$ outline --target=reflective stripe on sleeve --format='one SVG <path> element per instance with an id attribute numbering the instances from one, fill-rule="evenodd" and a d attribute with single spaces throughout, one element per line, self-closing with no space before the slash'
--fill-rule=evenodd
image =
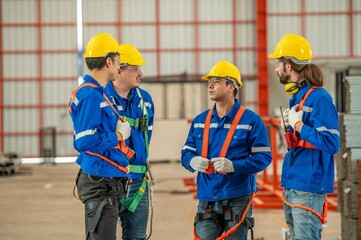
<path id="1" fill-rule="evenodd" d="M 252 153 L 261 152 L 269 152 L 271 151 L 270 147 L 253 147 L 252 149 L 251 147 L 251 151 Z"/>
<path id="2" fill-rule="evenodd" d="M 188 149 L 192 151 L 196 151 L 196 148 L 195 148 L 185 145 L 182 150 L 184 150 Z"/>
<path id="3" fill-rule="evenodd" d="M 340 134 L 338 130 L 334 129 L 327 129 L 326 127 L 322 126 L 323 127 L 319 127 L 315 129 L 320 132 L 323 131 L 327 131 L 333 134 L 335 134 L 339 136 L 340 136 Z"/>
<path id="4" fill-rule="evenodd" d="M 86 130 L 84 131 L 83 131 L 75 135 L 75 140 L 76 140 L 83 137 L 88 135 L 92 135 L 96 132 L 98 131 L 94 130 Z"/>

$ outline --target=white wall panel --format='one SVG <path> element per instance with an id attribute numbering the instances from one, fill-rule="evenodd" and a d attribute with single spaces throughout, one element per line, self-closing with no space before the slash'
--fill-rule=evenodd
<path id="1" fill-rule="evenodd" d="M 236 0 L 237 7 L 236 5 L 237 20 L 255 20 L 256 16 L 256 10 L 255 12 L 256 6 L 256 1 L 252 0 L 238 0 L 237 2 Z M 233 10 L 233 7 L 232 8 Z"/>
<path id="2" fill-rule="evenodd" d="M 37 104 L 38 102 L 38 83 L 34 81 L 15 81 L 13 82 L 4 82 L 4 89 L 6 89 L 3 93 L 3 100 L 4 104 L 11 105 L 20 105 Z"/>
<path id="3" fill-rule="evenodd" d="M 361 14 L 359 14 L 354 16 L 353 26 L 354 38 L 353 40 L 354 44 L 354 54 L 360 56 L 361 56 L 361 30 L 360 32 L 361 26 Z M 361 4 L 360 5 L 361 7 Z"/>
<path id="4" fill-rule="evenodd" d="M 173 48 L 171 49 L 180 48 L 186 48 L 190 49 L 194 48 L 195 44 L 194 39 L 194 26 L 192 25 L 177 25 L 177 28 L 172 25 L 165 25 L 160 28 L 161 36 L 161 44 L 162 48 Z"/>
<path id="5" fill-rule="evenodd" d="M 34 50 L 38 48 L 38 32 L 36 28 L 34 27 L 23 27 L 13 28 L 5 27 L 2 29 L 3 39 L 2 37 L 3 45 L 3 49 L 12 50 Z"/>
<path id="6" fill-rule="evenodd" d="M 106 4 L 103 0 L 93 0 L 89 1 L 84 1 L 83 7 L 83 11 L 84 21 L 88 22 L 99 23 L 110 22 L 114 22 L 118 19 L 117 12 L 117 4 L 115 0 L 106 0 Z"/>
<path id="7" fill-rule="evenodd" d="M 60 53 L 58 54 L 47 54 L 43 55 L 42 64 L 43 65 L 42 72 L 43 76 L 45 77 L 64 76 L 69 77 L 74 76 L 74 81 L 76 81 L 77 67 L 77 59 L 75 54 L 64 53 Z M 85 62 L 84 63 L 86 66 Z"/>
<path id="8" fill-rule="evenodd" d="M 163 52 L 165 53 L 161 53 L 161 67 L 162 75 L 177 75 L 185 73 L 185 72 L 189 74 L 194 74 L 195 72 L 195 66 L 194 53 L 188 52 Z"/>
<path id="9" fill-rule="evenodd" d="M 208 51 L 204 52 L 201 52 L 200 55 L 200 73 L 202 74 L 204 74 L 208 73 L 215 63 L 216 64 L 218 61 L 223 60 L 233 62 L 233 53 L 230 51 Z"/>
<path id="10" fill-rule="evenodd" d="M 219 48 L 232 47 L 233 41 L 233 37 L 232 33 L 233 33 L 232 25 L 230 24 L 219 24 L 215 25 L 200 25 L 199 27 L 199 31 L 200 47 L 205 48 Z"/>
<path id="11" fill-rule="evenodd" d="M 279 12 L 286 13 L 297 13 L 300 11 L 301 5 L 301 1 L 299 0 L 298 1 L 296 0 L 287 1 L 283 0 L 273 0 L 271 1 L 267 1 L 267 12 L 268 14 L 277 13 L 281 13 Z M 291 23 L 287 23 L 287 25 L 291 25 Z"/>
<path id="12" fill-rule="evenodd" d="M 251 75 L 255 76 L 257 72 L 257 68 L 256 61 L 257 63 L 256 55 L 254 51 L 244 51 L 240 52 L 237 52 L 237 64 L 236 64 L 238 68 L 241 73 L 241 76 L 247 75 Z"/>
<path id="13" fill-rule="evenodd" d="M 22 23 L 20 22 L 34 23 L 38 21 L 37 14 L 37 0 L 2 0 L 2 20 L 3 22 L 12 23 Z"/>
<path id="14" fill-rule="evenodd" d="M 232 0 L 221 0 L 223 1 L 215 0 L 199 0 L 199 5 L 198 9 L 201 10 L 198 12 L 199 16 L 199 20 L 203 21 L 226 20 L 231 20 L 232 18 L 232 11 L 233 7 Z"/>
<path id="15" fill-rule="evenodd" d="M 122 21 L 131 22 L 147 21 L 147 22 L 151 21 L 155 21 L 156 17 L 155 0 L 122 0 L 121 13 L 123 14 L 119 17 L 121 17 Z M 103 0 L 98 0 L 104 5 L 106 5 Z M 163 1 L 160 1 L 161 5 Z"/>
<path id="16" fill-rule="evenodd" d="M 306 19 L 306 32 L 305 36 L 310 43 L 312 47 L 313 53 L 315 57 L 320 56 L 344 56 L 349 54 L 349 35 L 347 34 L 349 31 L 349 21 L 346 16 L 342 15 L 338 15 L 334 16 L 308 16 Z"/>
<path id="17" fill-rule="evenodd" d="M 21 55 L 5 55 L 6 60 L 3 61 L 3 76 L 8 78 L 15 77 L 30 78 L 34 77 L 38 75 L 38 57 L 37 55 L 29 54 L 23 54 Z"/>
<path id="18" fill-rule="evenodd" d="M 165 1 L 160 1 L 160 20 L 165 21 L 193 21 L 194 19 L 194 0 L 181 0 L 183 1 L 175 0 L 169 0 Z"/>
<path id="19" fill-rule="evenodd" d="M 39 119 L 38 112 L 36 109 L 30 108 L 26 108 L 24 109 L 6 109 L 4 112 L 4 128 L 8 132 L 14 133 L 25 132 L 34 132 L 39 130 Z"/>
<path id="20" fill-rule="evenodd" d="M 349 1 L 331 0 L 316 0 L 318 1 L 310 0 L 305 0 L 305 10 L 308 11 L 313 12 L 338 11 L 347 11 L 349 6 Z"/>
<path id="21" fill-rule="evenodd" d="M 60 26 L 55 28 L 51 26 L 45 26 L 47 27 L 43 27 L 42 32 L 43 36 L 42 43 L 42 48 L 46 50 L 57 50 L 61 49 L 64 50 L 74 49 L 76 46 L 76 32 L 73 26 Z"/>
<path id="22" fill-rule="evenodd" d="M 145 62 L 149 63 L 147 64 L 142 67 L 142 72 L 143 70 L 144 77 L 153 76 L 157 75 L 156 74 L 156 54 L 153 52 L 143 52 L 141 48 L 136 47 L 141 50 L 140 51 Z"/>
<path id="23" fill-rule="evenodd" d="M 75 8 L 76 10 L 76 1 L 72 0 L 45 0 L 47 1 L 42 1 L 42 21 L 47 22 L 73 22 L 75 18 L 76 13 Z"/>
<path id="24" fill-rule="evenodd" d="M 29 156 L 30 155 L 35 156 L 39 155 L 39 141 L 37 137 L 38 136 L 24 136 L 20 138 L 18 137 L 7 137 L 4 141 L 4 149 L 6 149 L 6 152 L 11 152 L 19 154 L 21 156 L 25 155 Z"/>
<path id="25" fill-rule="evenodd" d="M 156 48 L 156 29 L 155 25 L 147 25 L 143 26 L 137 25 L 139 26 L 126 26 L 122 27 L 121 35 L 121 39 L 117 40 L 121 43 L 130 43 L 134 45 L 138 48 L 152 48 L 152 49 Z M 116 37 L 118 35 L 112 35 Z"/>

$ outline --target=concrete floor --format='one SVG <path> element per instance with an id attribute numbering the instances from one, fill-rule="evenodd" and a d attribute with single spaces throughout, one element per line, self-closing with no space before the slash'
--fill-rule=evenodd
<path id="1" fill-rule="evenodd" d="M 83 206 L 80 201 L 73 197 L 72 191 L 78 167 L 75 163 L 53 165 L 49 164 L 37 165 L 22 165 L 20 172 L 13 176 L 0 176 L 0 240 L 7 240 L 34 239 L 71 240 L 84 239 Z M 175 240 L 192 239 L 193 220 L 197 202 L 184 184 L 183 179 L 196 176 L 187 171 L 178 163 L 154 163 L 152 169 L 156 182 L 154 189 L 154 208 L 153 231 L 151 239 L 158 240 L 168 239 Z M 268 210 L 254 209 L 253 215 L 256 220 L 255 233 L 255 238 L 267 240 L 281 240 L 281 229 L 284 223 L 282 210 Z M 341 223 L 340 214 L 334 211 L 329 211 L 328 224 L 323 233 L 323 240 L 340 239 L 340 227 Z M 118 240 L 121 233 L 120 227 L 118 227 Z"/>

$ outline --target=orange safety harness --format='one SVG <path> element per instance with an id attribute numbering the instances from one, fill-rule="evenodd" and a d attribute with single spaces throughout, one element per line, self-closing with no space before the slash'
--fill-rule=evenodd
<path id="1" fill-rule="evenodd" d="M 288 149 L 295 148 L 303 148 L 316 149 L 313 145 L 308 142 L 304 140 L 299 139 L 295 131 L 292 133 L 288 131 L 284 135 L 286 140 L 287 146 Z M 310 88 L 302 98 L 298 107 L 297 111 L 298 111 L 302 110 L 304 103 L 305 102 L 307 98 L 314 89 L 319 88 L 315 86 L 314 86 Z"/>
<path id="2" fill-rule="evenodd" d="M 129 173 L 129 167 L 123 167 L 106 157 L 96 153 L 90 151 L 86 151 L 86 153 L 91 155 L 96 156 L 104 160 L 114 166 L 121 171 L 125 173 Z M 117 146 L 114 147 L 123 153 L 129 159 L 133 157 L 135 153 L 134 152 L 134 151 L 125 144 L 125 141 L 119 141 Z M 72 95 L 70 100 L 68 110 L 69 108 L 69 112 L 72 112 L 71 104 L 72 104 L 75 98 L 77 91 L 84 87 L 88 86 L 90 87 L 97 88 L 96 84 L 90 83 L 85 83 L 80 86 L 79 87 L 72 91 Z M 119 117 L 120 121 L 124 122 L 124 120 L 115 109 L 110 101 L 107 96 L 103 93 L 104 98 L 108 104 L 116 114 Z"/>
<path id="3" fill-rule="evenodd" d="M 327 197 L 325 200 L 323 206 L 323 214 L 322 216 L 317 212 L 313 209 L 304 205 L 300 204 L 293 204 L 289 202 L 285 199 L 284 194 L 282 196 L 282 201 L 287 205 L 294 208 L 300 208 L 309 211 L 318 217 L 323 225 L 323 226 L 327 226 L 327 210 L 328 206 L 327 201 Z M 296 134 L 296 131 L 292 134 L 289 132 L 286 133 L 285 136 L 288 147 L 288 149 L 293 148 L 303 148 L 316 149 L 313 145 L 308 142 L 304 140 L 299 139 Z M 302 98 L 298 107 L 297 111 L 298 111 L 302 110 L 304 103 L 305 102 L 307 98 L 314 89 L 319 88 L 316 86 L 312 86 L 306 93 Z"/>
<path id="4" fill-rule="evenodd" d="M 235 117 L 232 122 L 231 126 L 226 136 L 226 138 L 223 144 L 220 152 L 219 157 L 225 157 L 234 134 L 236 128 L 246 109 L 245 107 L 241 106 L 237 112 Z M 201 155 L 204 159 L 208 157 L 209 132 L 212 113 L 212 109 L 210 109 L 207 115 L 204 128 L 204 132 L 202 144 L 202 150 Z M 256 194 L 253 192 L 249 201 L 245 209 L 239 222 L 215 240 L 222 240 L 226 238 L 234 232 L 243 222 L 254 198 Z M 213 162 L 209 161 L 209 166 L 206 171 L 207 174 L 217 173 L 226 174 L 221 172 L 216 172 L 214 169 Z M 197 235 L 195 225 L 193 231 L 194 240 L 202 240 Z"/>
<path id="5" fill-rule="evenodd" d="M 226 136 L 226 138 L 222 146 L 221 151 L 219 155 L 219 157 L 225 157 L 234 134 L 236 128 L 238 123 L 242 117 L 246 109 L 245 107 L 241 106 L 237 112 L 235 117 L 232 122 L 231 126 Z M 208 112 L 205 123 L 204 130 L 202 145 L 202 149 L 201 156 L 204 158 L 208 158 L 208 153 L 209 135 L 210 125 L 212 113 L 212 109 L 211 108 Z M 216 173 L 214 169 L 213 162 L 209 161 L 209 166 L 206 170 L 205 172 L 209 174 Z"/>

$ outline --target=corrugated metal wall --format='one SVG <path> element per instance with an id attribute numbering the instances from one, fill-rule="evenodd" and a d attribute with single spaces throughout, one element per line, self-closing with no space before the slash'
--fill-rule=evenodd
<path id="1" fill-rule="evenodd" d="M 84 22 L 84 46 L 91 36 L 99 32 L 107 32 L 112 34 L 122 43 L 131 43 L 139 48 L 148 64 L 144 69 L 145 76 L 157 79 L 167 79 L 182 75 L 195 76 L 208 72 L 214 63 L 222 59 L 228 60 L 236 64 L 240 70 L 246 86 L 241 91 L 242 100 L 248 108 L 258 111 L 257 56 L 257 29 L 267 28 L 268 52 L 272 51 L 276 43 L 283 34 L 292 32 L 304 35 L 309 39 L 317 59 L 326 61 L 335 60 L 353 61 L 360 59 L 361 53 L 360 25 L 361 21 L 361 2 L 356 0 L 299 0 L 289 1 L 277 0 L 267 1 L 267 26 L 257 26 L 257 4 L 263 1 L 242 0 L 106 0 L 88 0 L 83 2 Z M 57 156 L 67 156 L 76 154 L 72 146 L 72 125 L 67 112 L 67 104 L 71 90 L 77 86 L 76 17 L 76 4 L 74 0 L 0 0 L 1 7 L 0 24 L 1 43 L 0 48 L 1 69 L 0 78 L 0 151 L 8 152 L 12 151 L 27 156 L 39 156 L 42 146 L 39 139 L 40 129 L 46 127 L 56 127 Z M 203 84 L 180 84 L 142 83 L 144 87 L 153 95 L 158 119 L 191 118 L 212 103 L 204 103 L 206 91 Z M 272 91 L 276 88 L 272 84 L 269 92 L 277 92 L 270 96 L 270 107 L 278 105 L 279 91 Z M 275 76 L 270 65 L 271 78 Z"/>

